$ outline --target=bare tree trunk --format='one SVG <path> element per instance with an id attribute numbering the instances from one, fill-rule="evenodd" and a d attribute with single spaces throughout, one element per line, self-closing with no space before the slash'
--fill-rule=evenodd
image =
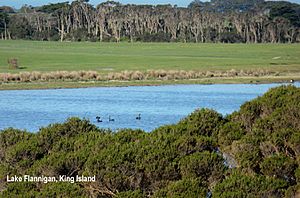
<path id="1" fill-rule="evenodd" d="M 100 36 L 99 34 L 100 38 L 100 42 L 104 41 L 103 40 L 103 31 L 99 25 L 99 30 Z"/>
<path id="2" fill-rule="evenodd" d="M 62 42 L 64 39 L 64 23 L 62 23 L 61 26 L 61 36 L 60 41 Z"/>
<path id="3" fill-rule="evenodd" d="M 133 40 L 133 34 L 132 33 L 133 31 L 130 26 L 129 36 L 130 34 L 130 41 L 132 44 Z"/>
<path id="4" fill-rule="evenodd" d="M 70 33 L 71 26 L 72 22 L 71 24 L 71 18 L 70 14 L 69 14 L 65 16 L 65 21 L 67 26 L 66 29 L 67 34 Z"/>
<path id="5" fill-rule="evenodd" d="M 38 13 L 35 13 L 37 17 L 36 19 L 37 21 L 37 28 L 38 32 L 41 32 L 42 30 L 41 22 L 40 19 L 40 15 L 39 17 Z"/>
<path id="6" fill-rule="evenodd" d="M 89 15 L 88 11 L 89 13 L 88 6 L 86 4 L 82 3 L 80 3 L 80 5 L 82 9 L 87 23 L 87 26 L 88 34 L 92 33 L 91 32 L 91 21 Z"/>
<path id="7" fill-rule="evenodd" d="M 8 36 L 8 40 L 11 40 L 11 35 L 9 31 L 7 31 Z"/>
<path id="8" fill-rule="evenodd" d="M 192 34 L 193 34 L 195 38 L 195 42 L 198 43 L 198 39 L 199 33 L 197 28 L 195 27 L 191 27 L 190 30 Z"/>
<path id="9" fill-rule="evenodd" d="M 5 20 L 4 22 L 4 37 L 6 41 L 7 39 L 7 26 Z"/>
<path id="10" fill-rule="evenodd" d="M 58 27 L 58 30 L 60 34 L 60 41 L 61 43 L 64 39 L 65 29 L 64 23 L 63 16 L 61 16 L 60 23 L 61 28 L 59 29 Z"/>
<path id="11" fill-rule="evenodd" d="M 97 37 L 99 29 L 98 24 L 97 22 L 95 26 L 97 27 L 95 27 L 94 36 Z"/>

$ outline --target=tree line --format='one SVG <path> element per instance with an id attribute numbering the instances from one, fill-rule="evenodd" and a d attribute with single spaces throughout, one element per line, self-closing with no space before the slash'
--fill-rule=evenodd
<path id="1" fill-rule="evenodd" d="M 186 8 L 169 5 L 135 5 L 129 4 L 125 5 L 112 1 L 108 1 L 100 4 L 95 7 L 87 2 L 89 0 L 76 0 L 70 3 L 68 2 L 58 3 L 34 7 L 26 5 L 17 11 L 7 6 L 0 7 L 0 33 L 1 39 L 23 39 L 55 41 L 111 41 L 115 42 L 126 41 L 133 42 L 137 41 L 148 42 L 216 42 L 233 43 L 237 42 L 250 43 L 292 43 L 300 41 L 300 5 L 287 2 L 269 2 L 249 0 L 238 1 L 234 0 L 227 1 L 215 0 L 211 2 L 205 3 L 195 0 Z"/>
<path id="2" fill-rule="evenodd" d="M 41 128 L 36 134 L 11 128 L 0 131 L 0 196 L 5 197 L 126 197 L 134 198 L 151 197 L 189 198 L 200 197 L 276 197 L 295 198 L 299 196 L 300 190 L 300 89 L 293 86 L 281 86 L 270 90 L 262 96 L 242 105 L 240 110 L 224 117 L 215 111 L 208 109 L 198 109 L 176 124 L 162 126 L 149 133 L 140 130 L 122 129 L 115 131 L 98 128 L 87 120 L 72 118 L 61 124 L 54 124 Z M 96 176 L 96 181 L 79 183 L 63 182 L 14 182 L 10 183 L 6 182 L 6 176 L 20 176 L 24 175 L 58 177 L 62 175 L 73 177 L 77 175 Z"/>

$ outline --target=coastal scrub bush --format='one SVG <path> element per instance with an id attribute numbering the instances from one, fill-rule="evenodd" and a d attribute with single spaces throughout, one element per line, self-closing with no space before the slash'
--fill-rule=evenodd
<path id="1" fill-rule="evenodd" d="M 218 133 L 218 141 L 220 145 L 225 146 L 231 145 L 233 141 L 241 139 L 245 134 L 245 130 L 243 128 L 240 123 L 236 122 L 227 122 L 227 123 L 223 125 L 220 129 Z"/>
<path id="2" fill-rule="evenodd" d="M 247 175 L 242 173 L 238 171 L 234 171 L 231 175 L 221 182 L 216 185 L 213 191 L 213 197 L 221 197 L 225 198 L 234 197 L 284 197 L 284 192 L 288 185 L 284 180 L 276 179 L 258 175 L 257 174 L 253 175 Z"/>
<path id="3" fill-rule="evenodd" d="M 213 110 L 207 109 L 200 109 L 195 111 L 186 118 L 181 121 L 180 121 L 179 125 L 180 125 L 185 129 L 180 129 L 185 131 L 191 135 L 196 135 L 194 134 L 209 136 L 216 132 L 223 123 L 223 120 L 222 115 Z"/>
<path id="4" fill-rule="evenodd" d="M 180 161 L 180 171 L 183 178 L 200 178 L 206 182 L 209 178 L 213 181 L 209 181 L 211 182 L 220 180 L 222 177 L 225 169 L 224 160 L 221 156 L 216 153 L 211 153 L 207 151 L 203 152 L 199 152 L 183 157 Z"/>
<path id="5" fill-rule="evenodd" d="M 296 178 L 295 177 L 295 171 L 297 167 L 297 162 L 292 159 L 286 156 L 282 155 L 274 155 L 264 159 L 264 161 L 260 163 L 261 171 L 264 175 L 271 177 L 279 178 L 290 182 L 295 183 Z"/>
<path id="6" fill-rule="evenodd" d="M 207 187 L 198 179 L 185 179 L 174 182 L 171 182 L 168 186 L 162 189 L 161 189 L 156 193 L 155 193 L 153 197 L 160 198 L 158 197 L 177 198 L 187 198 L 202 197 L 206 197 L 206 195 L 208 191 Z"/>

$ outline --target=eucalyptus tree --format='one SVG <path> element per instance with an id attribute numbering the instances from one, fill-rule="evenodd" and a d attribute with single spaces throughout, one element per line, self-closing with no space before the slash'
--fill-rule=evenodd
<path id="1" fill-rule="evenodd" d="M 231 0 L 226 3 L 219 0 L 212 3 L 205 3 L 196 0 L 192 2 L 188 8 L 184 8 L 170 5 L 123 5 L 117 2 L 109 1 L 102 3 L 95 7 L 90 4 L 88 0 L 76 0 L 71 3 L 67 2 L 45 5 L 40 7 L 24 6 L 16 13 L 5 13 L 0 10 L 0 31 L 3 39 L 13 38 L 48 40 L 74 40 L 113 41 L 118 42 L 124 39 L 133 42 L 137 40 L 148 41 L 201 42 L 230 42 L 263 43 L 270 42 L 274 43 L 287 42 L 291 43 L 300 41 L 300 26 L 298 20 L 300 17 L 300 7 L 290 3 L 275 3 L 261 2 L 260 0 L 244 1 L 233 9 L 227 7 L 235 1 Z"/>

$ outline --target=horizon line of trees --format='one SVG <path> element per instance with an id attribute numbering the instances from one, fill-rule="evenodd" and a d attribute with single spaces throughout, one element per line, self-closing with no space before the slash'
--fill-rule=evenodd
<path id="1" fill-rule="evenodd" d="M 203 3 L 197 0 L 193 1 L 187 8 L 180 8 L 176 6 L 166 5 L 133 5 L 131 4 L 123 5 L 117 2 L 109 1 L 102 3 L 95 7 L 87 2 L 89 0 L 77 0 L 70 3 L 67 2 L 44 5 L 40 7 L 23 6 L 20 10 L 16 11 L 7 6 L 0 7 L 0 39 L 6 40 L 11 39 L 22 39 L 56 41 L 103 41 L 116 42 L 125 41 L 134 42 L 138 41 L 147 42 L 199 42 L 204 43 L 209 42 L 238 43 L 291 43 L 300 42 L 300 5 L 287 2 L 271 2 L 244 0 L 239 4 L 233 0 L 228 1 L 216 0 L 209 3 Z M 232 9 L 228 8 L 233 5 Z"/>

